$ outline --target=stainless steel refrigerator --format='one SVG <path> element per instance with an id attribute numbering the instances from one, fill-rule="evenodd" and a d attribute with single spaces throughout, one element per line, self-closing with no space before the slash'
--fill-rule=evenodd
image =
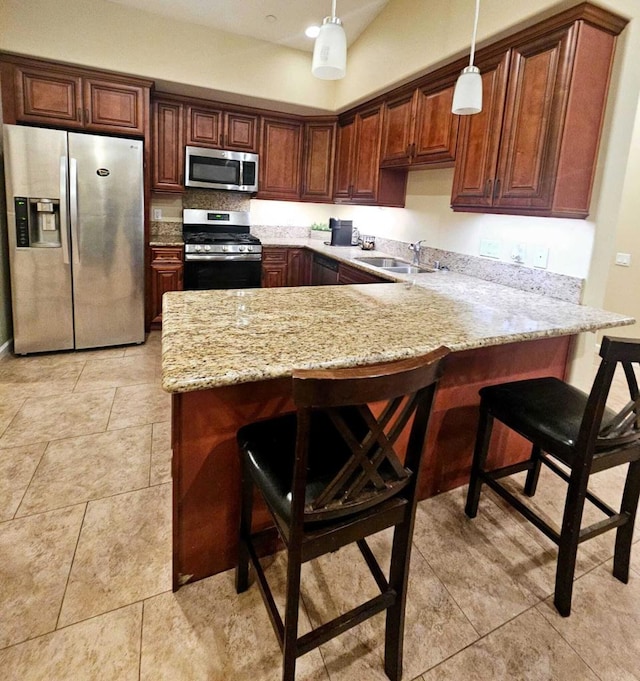
<path id="1" fill-rule="evenodd" d="M 23 126 L 3 125 L 5 175 L 14 339 L 14 351 L 19 354 L 77 348 L 86 348 L 144 342 L 144 287 L 143 154 L 142 141 Z"/>

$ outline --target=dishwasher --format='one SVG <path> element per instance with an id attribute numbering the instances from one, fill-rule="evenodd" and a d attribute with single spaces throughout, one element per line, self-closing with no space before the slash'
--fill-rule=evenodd
<path id="1" fill-rule="evenodd" d="M 328 258 L 319 254 L 314 254 L 312 266 L 312 285 L 316 286 L 321 285 L 334 285 L 338 284 L 338 262 L 330 258 Z"/>

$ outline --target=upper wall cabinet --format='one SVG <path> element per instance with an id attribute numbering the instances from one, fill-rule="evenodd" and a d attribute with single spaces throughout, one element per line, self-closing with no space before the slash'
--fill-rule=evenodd
<path id="1" fill-rule="evenodd" d="M 300 199 L 303 125 L 300 121 L 285 118 L 263 117 L 261 131 L 260 165 L 259 174 L 259 187 L 257 198 L 295 200 Z"/>
<path id="2" fill-rule="evenodd" d="M 187 106 L 187 144 L 191 145 L 251 152 L 256 152 L 258 148 L 257 138 L 258 124 L 258 116 L 210 108 L 191 106 Z"/>
<path id="3" fill-rule="evenodd" d="M 301 196 L 301 200 L 320 202 L 331 202 L 333 195 L 333 186 L 336 124 L 335 119 L 321 120 L 305 122 L 304 129 L 304 141 Z"/>
<path id="4" fill-rule="evenodd" d="M 451 166 L 455 160 L 459 118 L 451 113 L 454 84 L 440 85 L 436 82 L 385 102 L 384 123 L 381 162 L 381 167 L 438 166 Z"/>
<path id="5" fill-rule="evenodd" d="M 153 168 L 152 183 L 153 188 L 158 191 L 179 192 L 184 191 L 184 161 L 183 104 L 170 100 L 155 99 L 153 107 L 152 168 Z"/>
<path id="6" fill-rule="evenodd" d="M 336 201 L 360 204 L 404 206 L 406 186 L 406 171 L 397 169 L 380 169 L 380 161 L 383 115 L 382 106 L 377 106 L 367 110 L 360 111 L 352 117 L 342 121 L 338 129 L 335 169 L 334 197 Z"/>
<path id="7" fill-rule="evenodd" d="M 98 74 L 69 67 L 16 58 L 3 65 L 3 100 L 8 96 L 14 110 L 8 115 L 5 107 L 5 122 L 21 122 L 74 129 L 140 136 L 145 134 L 148 127 L 150 82 L 116 76 Z M 11 80 L 15 89 L 10 91 Z"/>
<path id="8" fill-rule="evenodd" d="M 520 41 L 514 40 L 508 51 L 477 61 L 482 73 L 484 106 L 481 114 L 461 117 L 459 140 L 452 195 L 453 210 L 580 218 L 586 217 L 588 213 L 616 37 L 626 23 L 601 10 L 588 6 L 587 16 L 563 25 L 560 19 L 574 10 L 528 31 Z"/>

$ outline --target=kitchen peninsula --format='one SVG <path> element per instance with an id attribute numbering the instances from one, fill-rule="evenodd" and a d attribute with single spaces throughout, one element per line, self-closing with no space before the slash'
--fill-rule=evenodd
<path id="1" fill-rule="evenodd" d="M 524 292 L 451 272 L 417 274 L 412 285 L 405 282 L 354 285 L 235 290 L 169 292 L 163 298 L 163 388 L 172 394 L 174 587 L 232 567 L 235 561 L 239 506 L 240 472 L 234 436 L 239 425 L 291 409 L 290 378 L 293 368 L 347 367 L 418 355 L 446 344 L 452 351 L 434 406 L 426 459 L 418 488 L 422 499 L 466 482 L 477 421 L 478 389 L 488 383 L 544 375 L 565 376 L 573 336 L 581 332 L 632 324 L 632 318 Z M 497 466 L 516 459 L 524 453 L 522 441 L 503 431 L 491 456 Z"/>

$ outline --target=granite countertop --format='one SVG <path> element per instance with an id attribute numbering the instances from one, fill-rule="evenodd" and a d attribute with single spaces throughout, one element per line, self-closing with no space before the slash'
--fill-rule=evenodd
<path id="1" fill-rule="evenodd" d="M 163 297 L 163 354 L 162 385 L 169 392 L 183 392 L 289 376 L 294 368 L 348 367 L 419 355 L 445 344 L 454 351 L 576 333 L 633 324 L 633 318 L 506 287 L 457 273 L 440 271 L 412 276 L 383 274 L 401 281 L 396 283 L 234 290 L 168 292 Z M 352 261 L 365 253 L 359 248 L 332 248 L 315 239 L 262 239 L 265 245 L 306 246 L 382 276 L 381 270 Z M 365 255 L 385 255 L 374 250 Z"/>

